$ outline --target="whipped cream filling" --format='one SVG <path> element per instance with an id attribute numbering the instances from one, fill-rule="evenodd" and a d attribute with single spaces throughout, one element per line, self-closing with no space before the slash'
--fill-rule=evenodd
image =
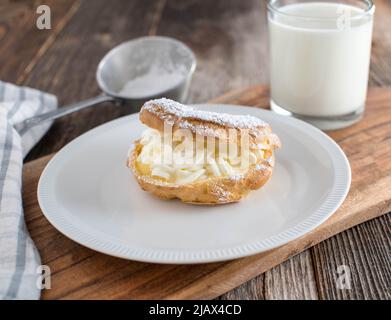
<path id="1" fill-rule="evenodd" d="M 235 145 L 228 145 L 227 150 L 234 150 L 236 147 L 236 152 L 220 152 L 218 144 L 211 146 L 206 143 L 194 143 L 183 137 L 176 139 L 174 135 L 172 143 L 167 143 L 161 133 L 157 130 L 149 128 L 144 131 L 140 140 L 142 148 L 139 154 L 136 162 L 138 169 L 142 174 L 171 183 L 180 184 L 186 184 L 206 179 L 212 177 L 218 177 L 237 176 L 247 171 L 249 166 L 258 162 L 261 158 L 265 160 L 265 153 L 270 148 L 267 143 L 260 144 L 249 150 L 246 166 L 243 166 L 243 156 Z"/>

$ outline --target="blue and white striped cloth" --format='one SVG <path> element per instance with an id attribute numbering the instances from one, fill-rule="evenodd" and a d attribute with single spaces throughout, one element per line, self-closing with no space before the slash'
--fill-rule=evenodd
<path id="1" fill-rule="evenodd" d="M 36 272 L 41 264 L 40 257 L 34 244 L 30 237 L 25 225 L 21 195 L 23 158 L 48 130 L 50 123 L 32 128 L 20 136 L 12 126 L 17 123 L 34 115 L 49 111 L 57 108 L 57 100 L 55 96 L 33 89 L 25 87 L 20 87 L 0 81 L 0 299 L 39 299 L 40 295 L 39 278 L 40 274 Z"/>

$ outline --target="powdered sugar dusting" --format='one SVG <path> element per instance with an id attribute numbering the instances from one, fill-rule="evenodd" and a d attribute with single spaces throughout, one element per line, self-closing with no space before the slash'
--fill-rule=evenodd
<path id="1" fill-rule="evenodd" d="M 168 121 L 169 124 L 173 124 L 174 118 L 181 118 L 180 125 L 183 128 L 191 128 L 194 126 L 189 122 L 185 119 L 195 119 L 204 121 L 231 128 L 242 129 L 258 129 L 262 127 L 268 126 L 268 124 L 260 119 L 249 115 L 234 115 L 222 113 L 199 110 L 192 107 L 184 105 L 166 98 L 162 98 L 160 99 L 150 100 L 144 104 L 143 108 L 152 113 L 158 114 L 163 120 Z M 212 130 L 206 126 L 205 126 L 205 131 Z"/>
<path id="2" fill-rule="evenodd" d="M 210 192 L 220 201 L 218 202 L 223 202 L 227 201 L 231 198 L 231 194 L 230 190 L 227 190 L 224 186 L 217 184 L 213 184 L 210 189 Z"/>

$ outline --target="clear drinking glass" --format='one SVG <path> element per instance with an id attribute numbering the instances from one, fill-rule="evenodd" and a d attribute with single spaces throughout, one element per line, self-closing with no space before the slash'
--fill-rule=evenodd
<path id="1" fill-rule="evenodd" d="M 268 12 L 271 66 L 271 107 L 275 112 L 296 117 L 311 123 L 324 130 L 329 130 L 345 127 L 360 120 L 364 111 L 367 89 L 373 23 L 374 3 L 370 0 L 270 0 L 268 4 Z"/>

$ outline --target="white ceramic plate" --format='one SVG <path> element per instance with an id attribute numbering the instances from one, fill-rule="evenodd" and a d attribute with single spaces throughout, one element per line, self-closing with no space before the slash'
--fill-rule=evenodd
<path id="1" fill-rule="evenodd" d="M 141 190 L 126 165 L 126 158 L 129 146 L 138 138 L 145 127 L 139 122 L 137 114 L 124 117 L 95 128 L 71 142 L 55 155 L 46 167 L 40 179 L 38 189 L 38 200 L 45 216 L 62 234 L 87 247 L 111 255 L 133 260 L 161 263 L 199 263 L 226 260 L 247 256 L 274 248 L 297 238 L 318 226 L 334 213 L 346 197 L 350 186 L 351 175 L 349 163 L 344 153 L 333 140 L 316 128 L 299 120 L 277 115 L 269 111 L 253 108 L 228 105 L 204 105 L 199 108 L 235 114 L 251 114 L 269 122 L 282 141 L 284 147 L 276 152 L 276 165 L 271 180 L 261 189 L 253 192 L 239 203 L 210 207 L 188 205 L 177 201 L 163 201 Z"/>

